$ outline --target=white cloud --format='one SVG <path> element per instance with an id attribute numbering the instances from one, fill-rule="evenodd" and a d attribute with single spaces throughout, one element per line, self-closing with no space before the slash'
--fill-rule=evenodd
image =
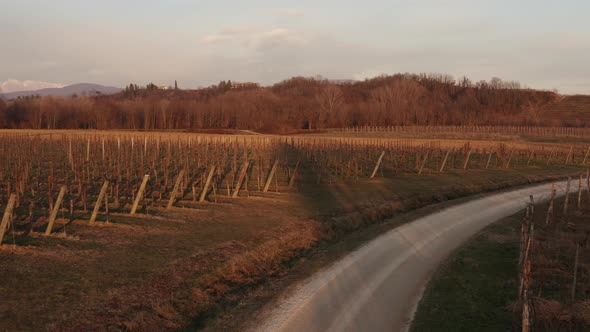
<path id="1" fill-rule="evenodd" d="M 301 45 L 306 43 L 308 39 L 300 33 L 294 30 L 283 28 L 277 28 L 265 29 L 253 27 L 236 27 L 224 29 L 219 33 L 205 36 L 202 40 L 203 43 L 210 44 L 229 42 L 239 43 L 240 46 L 247 48 L 254 49 L 258 51 L 266 51 L 280 47 L 287 46 Z"/>
<path id="2" fill-rule="evenodd" d="M 22 81 L 13 79 L 9 79 L 3 82 L 0 82 L 0 91 L 4 93 L 16 92 L 21 91 L 31 91 L 48 88 L 60 88 L 65 86 L 65 84 L 53 83 L 39 81 L 27 80 Z"/>
<path id="3" fill-rule="evenodd" d="M 279 47 L 283 46 L 287 46 L 300 45 L 306 43 L 307 39 L 299 33 L 295 31 L 287 29 L 281 28 L 277 28 L 263 33 L 257 38 L 256 45 L 256 49 L 261 51 L 268 50 Z"/>

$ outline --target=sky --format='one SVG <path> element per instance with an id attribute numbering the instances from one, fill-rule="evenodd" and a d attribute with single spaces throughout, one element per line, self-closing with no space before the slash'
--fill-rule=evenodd
<path id="1" fill-rule="evenodd" d="M 557 89 L 563 93 L 590 93 L 590 21 L 586 18 L 590 10 L 590 0 L 535 1 L 421 0 L 318 0 L 282 1 L 250 0 L 246 1 L 166 0 L 105 0 L 97 1 L 75 0 L 1 0 L 0 5 L 0 81 L 11 79 L 53 82 L 66 84 L 88 82 L 122 87 L 131 82 L 142 85 L 151 82 L 161 85 L 172 85 L 176 79 L 181 88 L 203 87 L 224 80 L 257 82 L 265 86 L 293 76 L 321 76 L 332 79 L 364 79 L 382 74 L 405 73 L 438 73 L 469 77 L 475 81 L 495 77 L 518 81 L 527 86 L 542 89 Z"/>

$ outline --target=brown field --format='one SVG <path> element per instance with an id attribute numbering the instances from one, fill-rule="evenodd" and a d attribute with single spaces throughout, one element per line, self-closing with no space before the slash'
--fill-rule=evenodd
<path id="1" fill-rule="evenodd" d="M 589 162 L 587 146 L 576 142 L 559 143 L 496 138 L 488 133 L 474 138 L 430 139 L 419 136 L 342 137 L 336 134 L 278 136 L 235 133 L 228 135 L 177 132 L 0 130 L 0 204 L 3 212 L 11 195 L 15 202 L 0 249 L 0 330 L 50 330 L 73 331 L 102 329 L 152 331 L 202 327 L 236 303 L 254 287 L 289 271 L 289 263 L 320 244 L 337 243 L 340 236 L 378 223 L 395 214 L 435 202 L 579 173 Z M 96 222 L 88 222 L 106 180 Z M 137 200 L 143 176 L 149 175 L 144 191 Z M 52 212 L 56 213 L 55 225 L 47 232 Z M 60 188 L 65 188 L 61 205 L 57 199 Z M 136 201 L 138 213 L 129 215 Z"/>

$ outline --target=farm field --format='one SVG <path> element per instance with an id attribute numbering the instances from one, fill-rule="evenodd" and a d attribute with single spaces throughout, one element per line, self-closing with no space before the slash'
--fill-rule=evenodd
<path id="1" fill-rule="evenodd" d="M 68 331 L 91 330 L 103 327 L 113 330 L 169 330 L 206 325 L 208 319 L 236 303 L 249 288 L 288 271 L 288 263 L 319 244 L 337 242 L 341 235 L 375 224 L 395 214 L 429 204 L 491 190 L 570 176 L 585 170 L 590 159 L 584 142 L 545 142 L 496 138 L 494 134 L 475 138 L 429 139 L 407 135 L 400 137 L 343 137 L 334 134 L 281 136 L 271 135 L 222 135 L 189 133 L 114 131 L 48 131 L 0 130 L 0 207 L 4 212 L 0 251 L 0 330 L 53 330 Z"/>

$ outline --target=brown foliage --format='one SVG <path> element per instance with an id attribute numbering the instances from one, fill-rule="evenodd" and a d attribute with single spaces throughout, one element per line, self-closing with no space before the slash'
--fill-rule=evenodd
<path id="1" fill-rule="evenodd" d="M 489 82 L 480 82 L 475 86 L 467 79 L 457 82 L 448 76 L 399 74 L 392 76 L 384 76 L 360 82 L 343 84 L 308 78 L 296 77 L 265 88 L 233 89 L 223 89 L 216 87 L 198 90 L 166 90 L 142 89 L 124 92 L 113 96 L 59 98 L 53 97 L 19 99 L 0 105 L 0 126 L 5 128 L 132 129 L 138 130 L 237 129 L 248 129 L 281 132 L 303 129 L 316 129 L 361 126 L 419 125 L 528 124 L 538 124 L 541 120 L 536 113 L 539 108 L 557 99 L 557 95 L 551 92 L 520 89 L 518 84 L 496 80 Z"/>

